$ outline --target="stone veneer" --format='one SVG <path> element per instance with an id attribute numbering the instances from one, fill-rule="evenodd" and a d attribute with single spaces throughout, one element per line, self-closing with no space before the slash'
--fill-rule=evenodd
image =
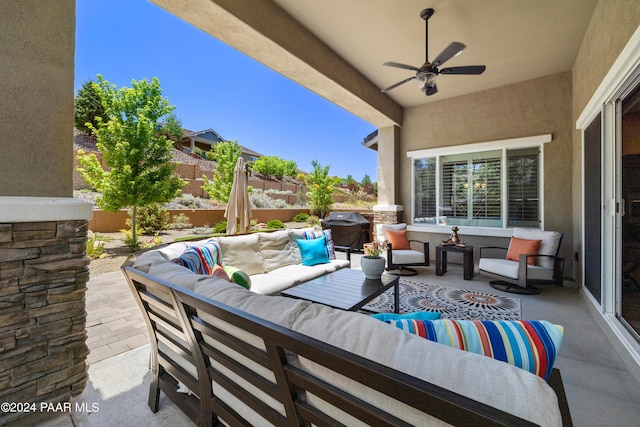
<path id="1" fill-rule="evenodd" d="M 89 260 L 85 255 L 88 224 L 87 220 L 60 220 L 53 221 L 0 223 L 0 402 L 33 402 L 39 406 L 43 402 L 62 402 L 82 393 L 88 379 L 86 360 L 88 349 L 86 345 L 86 329 L 85 292 L 89 274 Z M 0 413 L 0 425 L 26 414 L 16 412 L 12 413 Z"/>
<path id="2" fill-rule="evenodd" d="M 373 230 L 372 232 L 375 237 L 376 229 L 377 224 L 397 224 L 402 222 L 403 212 L 402 206 L 398 205 L 392 205 L 386 206 L 382 205 L 378 205 L 373 208 Z"/>

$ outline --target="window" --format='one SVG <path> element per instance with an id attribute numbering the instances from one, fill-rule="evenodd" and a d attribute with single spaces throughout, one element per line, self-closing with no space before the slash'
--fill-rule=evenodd
<path id="1" fill-rule="evenodd" d="M 407 153 L 413 158 L 414 174 L 414 224 L 435 225 L 451 225 L 485 227 L 541 227 L 541 154 L 542 143 L 551 141 L 551 134 L 538 137 L 524 138 L 502 142 L 502 148 L 495 148 L 498 143 L 485 143 L 429 150 L 423 150 Z"/>
<path id="2" fill-rule="evenodd" d="M 540 215 L 539 198 L 540 187 L 539 184 L 539 157 L 538 148 L 518 150 L 507 150 L 508 166 L 508 227 L 538 227 Z"/>

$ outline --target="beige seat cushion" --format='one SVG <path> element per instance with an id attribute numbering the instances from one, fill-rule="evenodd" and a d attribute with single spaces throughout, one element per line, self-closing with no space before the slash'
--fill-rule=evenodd
<path id="1" fill-rule="evenodd" d="M 479 258 L 479 270 L 503 276 L 514 279 L 518 279 L 518 271 L 519 263 L 515 261 L 503 259 L 485 258 Z M 553 270 L 544 267 L 527 265 L 527 278 L 535 280 L 553 280 Z"/>
<path id="2" fill-rule="evenodd" d="M 165 261 L 164 263 L 156 263 L 151 266 L 148 273 L 152 276 L 159 278 L 172 284 L 177 285 L 190 290 L 194 290 L 197 281 L 205 276 L 197 274 L 192 271 L 173 262 L 169 261 Z"/>
<path id="3" fill-rule="evenodd" d="M 295 285 L 295 277 L 277 274 L 276 272 L 271 272 L 269 273 L 265 273 L 253 275 L 250 276 L 251 280 L 251 292 L 264 295 L 278 295 L 283 290 Z"/>
<path id="4" fill-rule="evenodd" d="M 394 264 L 402 264 L 421 263 L 425 263 L 425 254 L 421 252 L 413 250 L 395 250 L 395 248 L 392 252 L 392 260 Z"/>
<path id="5" fill-rule="evenodd" d="M 380 321 L 355 313 L 343 311 L 312 303 L 294 321 L 292 329 L 389 367 L 408 374 L 541 425 L 550 426 L 561 426 L 561 420 L 557 398 L 554 392 L 542 378 L 514 366 L 491 358 L 442 345 L 405 332 Z M 320 373 L 330 382 L 360 394 L 364 400 L 391 412 L 413 425 L 441 425 L 436 421 L 416 410 L 409 408 L 387 396 L 382 396 L 335 373 L 327 371 L 301 359 L 304 368 Z M 352 425 L 347 414 L 339 414 L 340 420 L 347 425 Z"/>

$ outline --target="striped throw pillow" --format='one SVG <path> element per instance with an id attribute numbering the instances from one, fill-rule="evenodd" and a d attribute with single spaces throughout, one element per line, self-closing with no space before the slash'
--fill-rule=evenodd
<path id="1" fill-rule="evenodd" d="M 562 326 L 553 324 L 547 321 L 479 321 L 440 319 L 438 320 L 387 320 L 386 322 L 408 332 L 451 347 L 476 353 L 509 363 L 533 373 L 548 381 L 551 374 L 554 363 L 562 342 L 564 330 Z"/>
<path id="2" fill-rule="evenodd" d="M 222 253 L 218 241 L 211 241 L 203 245 L 189 247 L 177 258 L 172 261 L 191 270 L 197 274 L 210 275 L 212 274 L 216 265 L 224 267 L 222 260 Z"/>

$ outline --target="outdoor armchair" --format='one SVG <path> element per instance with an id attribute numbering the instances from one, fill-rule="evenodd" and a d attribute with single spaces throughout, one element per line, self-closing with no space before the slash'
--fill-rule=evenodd
<path id="1" fill-rule="evenodd" d="M 534 285 L 541 284 L 548 284 L 563 285 L 563 274 L 565 259 L 558 256 L 563 233 L 552 231 L 545 231 L 533 229 L 514 228 L 509 248 L 497 247 L 481 247 L 479 258 L 479 272 L 499 279 L 490 282 L 491 287 L 507 292 L 522 294 L 536 294 L 541 291 Z M 499 250 L 502 257 L 495 257 Z"/>
<path id="2" fill-rule="evenodd" d="M 387 251 L 386 255 L 387 263 L 387 273 L 408 276 L 417 274 L 417 270 L 411 267 L 430 265 L 429 256 L 429 243 L 424 241 L 412 240 L 407 239 L 406 234 L 406 223 L 399 224 L 377 224 L 376 229 L 376 240 L 387 243 Z"/>

